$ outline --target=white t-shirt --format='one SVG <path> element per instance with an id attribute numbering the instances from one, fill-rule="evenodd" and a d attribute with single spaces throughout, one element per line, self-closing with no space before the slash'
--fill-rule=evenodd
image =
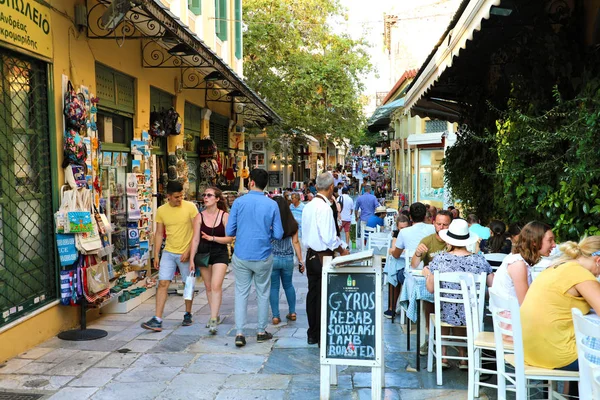
<path id="1" fill-rule="evenodd" d="M 351 197 L 347 194 L 343 194 L 343 195 L 338 197 L 338 202 L 342 207 L 341 216 L 341 220 L 344 221 L 352 221 L 352 214 L 354 207 L 354 203 Z"/>
<path id="2" fill-rule="evenodd" d="M 492 288 L 493 291 L 498 294 L 505 297 L 517 298 L 514 284 L 511 277 L 508 272 L 508 266 L 518 261 L 523 261 L 527 267 L 527 274 L 528 284 L 531 285 L 532 281 L 531 268 L 518 252 L 517 254 L 511 254 L 506 256 L 500 266 L 497 270 L 494 277 Z"/>
<path id="3" fill-rule="evenodd" d="M 397 239 L 395 244 L 396 248 L 402 249 L 415 250 L 418 246 L 422 239 L 430 235 L 435 233 L 435 227 L 431 224 L 427 224 L 420 222 L 413 225 L 409 227 L 405 228 L 400 231 Z"/>

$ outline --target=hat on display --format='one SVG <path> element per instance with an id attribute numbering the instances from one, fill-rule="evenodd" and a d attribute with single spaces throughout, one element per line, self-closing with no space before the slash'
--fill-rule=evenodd
<path id="1" fill-rule="evenodd" d="M 377 214 L 383 213 L 387 213 L 387 208 L 384 206 L 379 206 L 375 209 L 374 213 Z"/>
<path id="2" fill-rule="evenodd" d="M 438 236 L 447 243 L 453 246 L 464 247 L 474 243 L 478 241 L 479 237 L 475 234 L 469 231 L 469 227 L 467 221 L 463 219 L 454 219 L 450 224 L 449 228 L 440 231 Z"/>

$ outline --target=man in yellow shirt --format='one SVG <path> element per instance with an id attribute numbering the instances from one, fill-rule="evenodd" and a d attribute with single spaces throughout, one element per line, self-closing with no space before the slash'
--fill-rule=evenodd
<path id="1" fill-rule="evenodd" d="M 195 273 L 190 268 L 189 258 L 193 229 L 192 221 L 198 213 L 196 206 L 191 202 L 183 200 L 183 185 L 176 181 L 170 181 L 167 186 L 167 203 L 159 207 L 156 214 L 156 229 L 154 243 L 154 267 L 159 270 L 159 282 L 156 295 L 156 315 L 148 321 L 141 324 L 142 328 L 158 332 L 162 331 L 162 317 L 168 293 L 168 288 L 177 268 L 184 282 L 189 274 Z M 192 300 L 185 300 L 186 311 L 182 325 L 187 326 L 192 324 L 191 310 L 192 306 Z M 162 255 L 159 259 L 161 246 L 166 231 L 166 242 Z"/>

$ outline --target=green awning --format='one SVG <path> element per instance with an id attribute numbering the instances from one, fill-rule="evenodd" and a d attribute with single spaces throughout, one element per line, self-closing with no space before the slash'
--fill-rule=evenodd
<path id="1" fill-rule="evenodd" d="M 378 107 L 368 121 L 368 130 L 372 133 L 387 129 L 390 123 L 390 116 L 393 111 L 404 106 L 404 97 L 399 99 L 398 99 L 391 102 Z"/>

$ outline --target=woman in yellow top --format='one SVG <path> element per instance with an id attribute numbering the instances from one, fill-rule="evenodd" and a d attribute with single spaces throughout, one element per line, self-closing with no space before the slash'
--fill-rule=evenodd
<path id="1" fill-rule="evenodd" d="M 564 254 L 554 264 L 539 274 L 530 287 L 521 306 L 521 313 L 525 362 L 530 365 L 545 368 L 575 371 L 579 370 L 574 328 L 571 311 L 572 308 L 577 308 L 584 314 L 588 313 L 591 307 L 600 312 L 600 284 L 596 279 L 600 274 L 600 236 L 590 236 L 577 243 L 568 241 L 559 248 Z"/>

